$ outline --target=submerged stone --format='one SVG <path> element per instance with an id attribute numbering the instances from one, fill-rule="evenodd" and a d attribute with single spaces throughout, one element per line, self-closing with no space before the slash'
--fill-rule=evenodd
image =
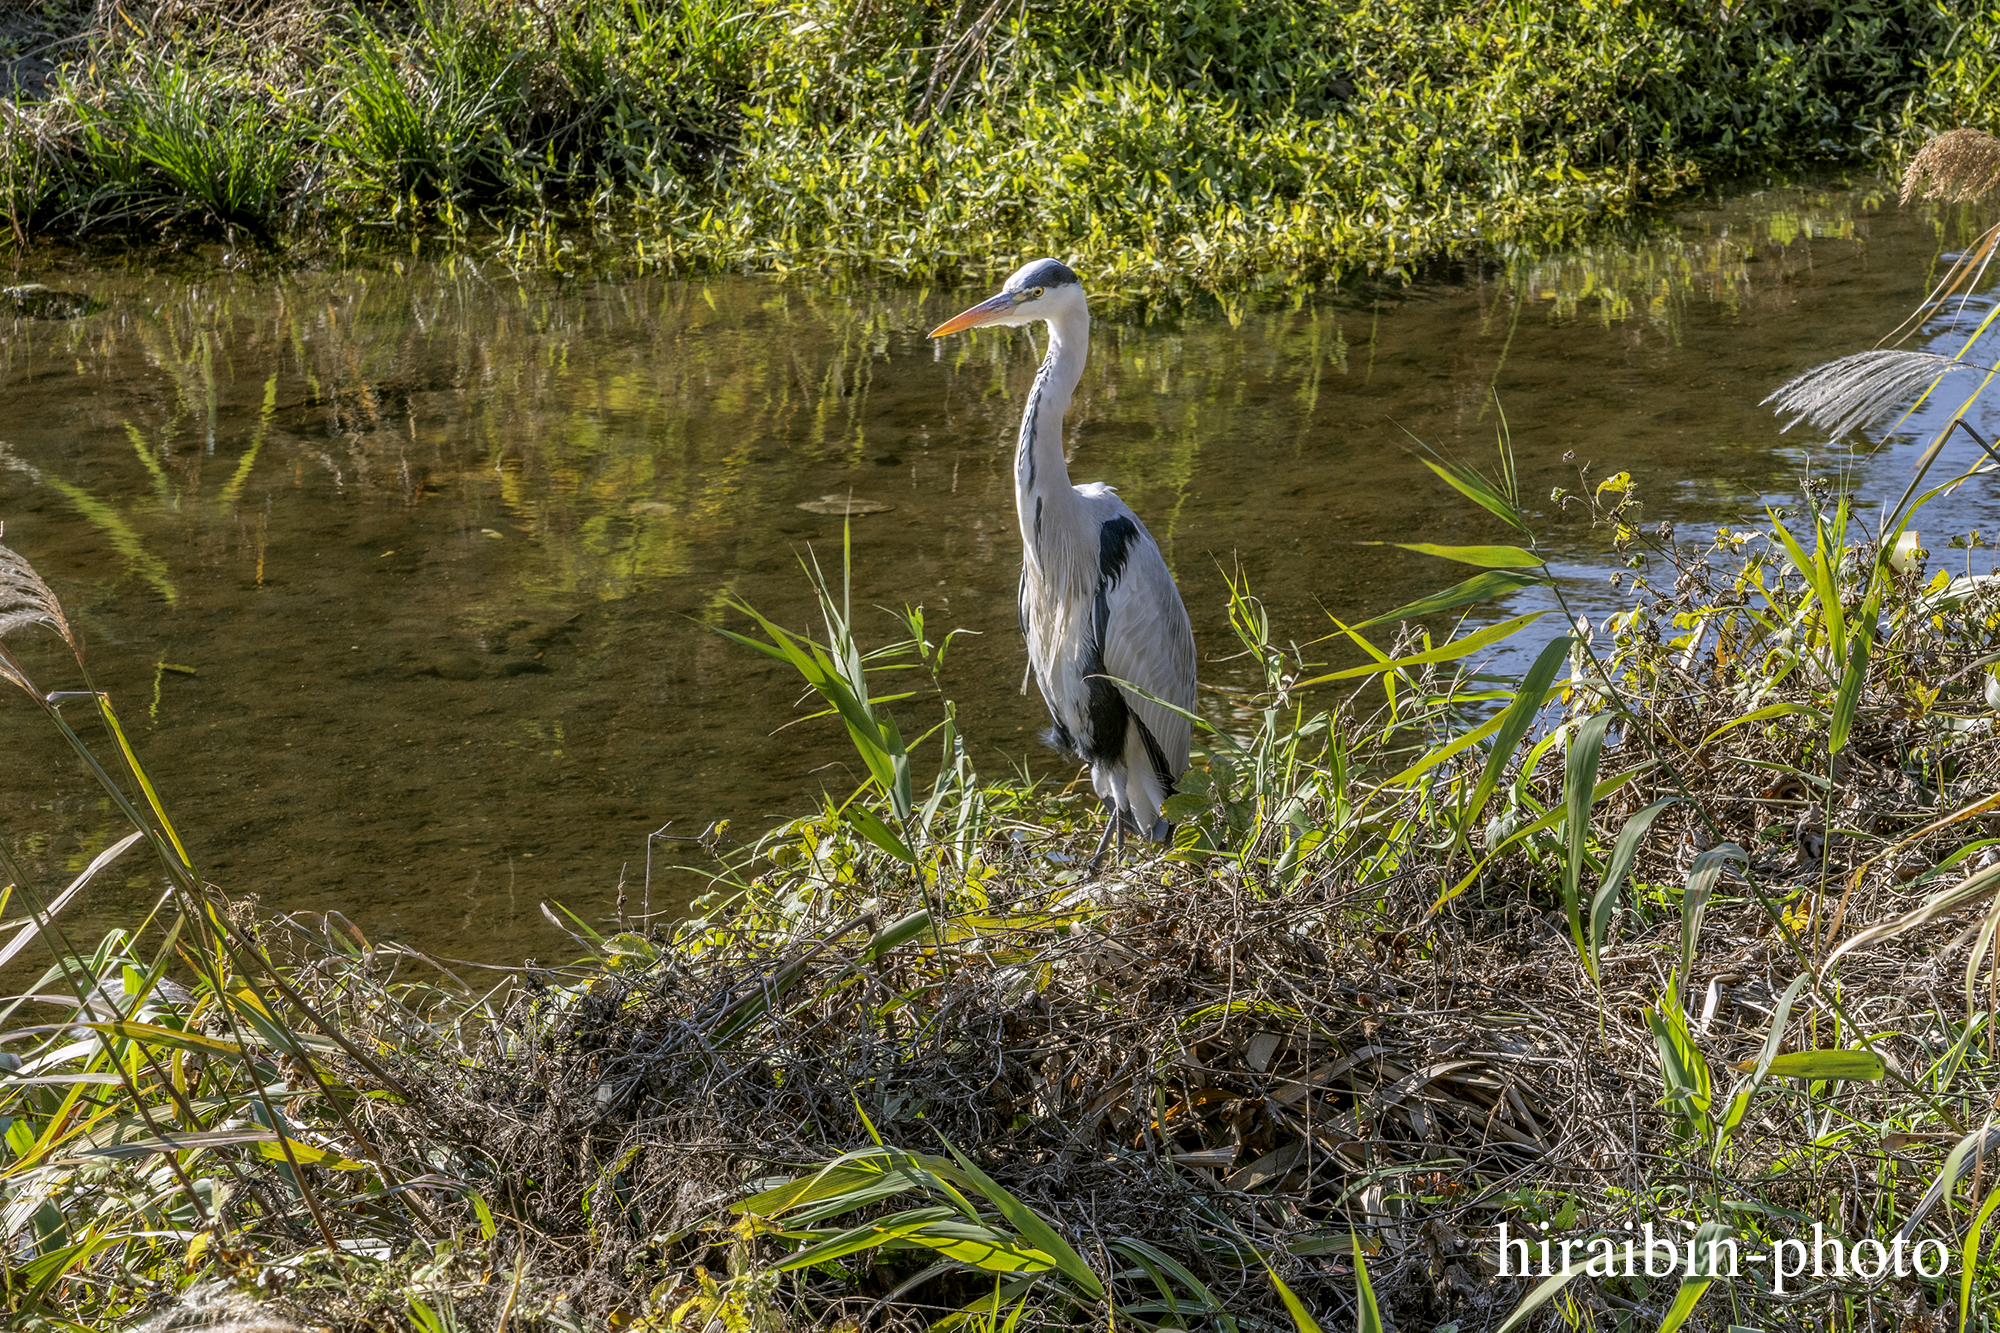
<path id="1" fill-rule="evenodd" d="M 96 307 L 89 297 L 81 294 L 58 291 L 41 284 L 32 283 L 0 288 L 0 313 L 8 313 L 20 318 L 39 319 L 74 319 L 91 313 Z"/>

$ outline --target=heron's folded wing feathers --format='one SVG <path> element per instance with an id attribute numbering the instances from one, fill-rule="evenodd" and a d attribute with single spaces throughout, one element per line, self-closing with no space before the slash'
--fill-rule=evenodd
<path id="1" fill-rule="evenodd" d="M 1195 657 L 1190 625 L 1183 604 L 1157 545 L 1141 527 L 1141 537 L 1130 552 L 1120 578 L 1108 591 L 1103 657 L 1105 673 L 1177 708 L 1193 711 L 1195 699 Z M 1184 716 L 1126 690 L 1127 706 L 1142 720 L 1160 746 L 1173 778 L 1187 768 L 1192 726 Z"/>

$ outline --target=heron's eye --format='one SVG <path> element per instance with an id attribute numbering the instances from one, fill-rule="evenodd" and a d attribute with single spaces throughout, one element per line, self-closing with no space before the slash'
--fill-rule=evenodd
<path id="1" fill-rule="evenodd" d="M 1044 293 L 1044 289 L 1038 286 L 1032 289 L 1030 294 L 1032 299 L 1038 299 L 1042 297 Z"/>

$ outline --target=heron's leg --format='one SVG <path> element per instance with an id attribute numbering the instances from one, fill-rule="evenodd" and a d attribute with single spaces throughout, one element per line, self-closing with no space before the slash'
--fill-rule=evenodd
<path id="1" fill-rule="evenodd" d="M 1114 830 L 1119 827 L 1119 814 L 1113 809 L 1088 867 L 1088 873 L 1094 874 L 1098 872 Z"/>

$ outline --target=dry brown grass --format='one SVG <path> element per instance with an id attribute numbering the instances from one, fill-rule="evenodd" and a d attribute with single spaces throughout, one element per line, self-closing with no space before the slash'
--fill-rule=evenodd
<path id="1" fill-rule="evenodd" d="M 1901 200 L 1905 205 L 1920 197 L 1955 202 L 1981 200 L 1992 196 L 2000 185 L 2000 137 L 1972 128 L 1956 128 L 1928 141 L 1911 160 L 1902 177 Z"/>

